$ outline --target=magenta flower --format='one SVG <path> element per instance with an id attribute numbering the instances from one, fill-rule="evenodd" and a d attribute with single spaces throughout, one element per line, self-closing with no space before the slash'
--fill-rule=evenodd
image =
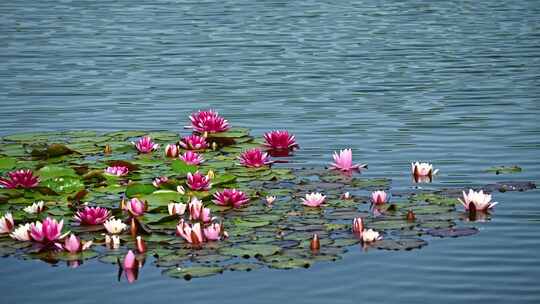
<path id="1" fill-rule="evenodd" d="M 81 241 L 78 237 L 73 234 L 69 234 L 71 235 L 65 239 L 63 248 L 70 253 L 74 254 L 77 253 L 81 252 L 89 248 L 93 243 L 92 241 L 87 242 L 83 243 Z"/>
<path id="2" fill-rule="evenodd" d="M 258 148 L 254 148 L 243 152 L 239 157 L 240 163 L 242 165 L 246 167 L 251 167 L 255 168 L 262 167 L 264 166 L 272 163 L 268 154 L 263 152 Z"/>
<path id="3" fill-rule="evenodd" d="M 192 244 L 197 245 L 201 244 L 205 242 L 203 231 L 200 223 L 196 223 L 192 225 L 185 223 L 182 218 L 176 228 L 176 232 L 179 236 L 183 237 L 186 241 Z"/>
<path id="4" fill-rule="evenodd" d="M 226 206 L 230 206 L 234 208 L 239 208 L 248 203 L 249 199 L 244 192 L 234 189 L 225 189 L 220 192 L 216 192 L 213 196 L 214 198 L 213 202 L 217 205 Z"/>
<path id="5" fill-rule="evenodd" d="M 206 222 L 205 223 L 212 221 L 211 214 L 211 210 L 208 208 L 204 208 L 202 201 L 199 200 L 195 197 L 194 196 L 188 206 L 189 211 L 190 215 L 190 220 Z"/>
<path id="6" fill-rule="evenodd" d="M 179 153 L 179 150 L 177 145 L 175 144 L 168 144 L 165 149 L 165 153 L 166 157 L 173 158 L 174 158 L 178 157 Z"/>
<path id="7" fill-rule="evenodd" d="M 195 152 L 191 151 L 186 151 L 184 154 L 179 157 L 182 160 L 187 164 L 190 165 L 199 165 L 204 161 L 203 157 L 199 154 Z"/>
<path id="8" fill-rule="evenodd" d="M 6 213 L 4 216 L 0 217 L 0 234 L 4 234 L 9 233 L 13 230 L 14 226 L 14 221 L 11 213 Z"/>
<path id="9" fill-rule="evenodd" d="M 326 197 L 320 193 L 318 193 L 312 192 L 314 193 L 306 194 L 305 198 L 301 198 L 302 202 L 302 204 L 311 207 L 319 207 L 325 201 Z"/>
<path id="10" fill-rule="evenodd" d="M 14 171 L 8 173 L 9 178 L 0 178 L 0 185 L 7 189 L 24 188 L 32 188 L 36 187 L 39 183 L 39 179 L 35 176 L 34 176 L 32 171 L 28 169 L 22 169 Z"/>
<path id="11" fill-rule="evenodd" d="M 463 190 L 463 200 L 458 198 L 458 199 L 462 204 L 464 206 L 465 210 L 470 211 L 472 208 L 476 211 L 482 211 L 484 212 L 494 207 L 494 206 L 499 203 L 495 202 L 491 202 L 492 196 L 489 194 L 485 193 L 481 189 L 478 193 L 470 188 L 468 194 Z"/>
<path id="12" fill-rule="evenodd" d="M 113 175 L 116 176 L 126 176 L 129 172 L 129 168 L 124 166 L 109 166 L 111 167 L 107 167 L 104 172 L 107 174 Z"/>
<path id="13" fill-rule="evenodd" d="M 167 183 L 169 179 L 165 176 L 161 176 L 154 179 L 152 184 L 153 184 L 154 187 L 159 188 L 162 184 Z"/>
<path id="14" fill-rule="evenodd" d="M 371 202 L 375 205 L 385 204 L 387 202 L 388 196 L 386 192 L 384 191 L 375 191 L 371 193 Z"/>
<path id="15" fill-rule="evenodd" d="M 42 222 L 38 221 L 30 225 L 30 235 L 33 241 L 44 243 L 54 242 L 60 238 L 63 225 L 63 219 L 59 222 L 52 218 L 48 217 Z"/>
<path id="16" fill-rule="evenodd" d="M 205 137 L 200 136 L 192 134 L 194 135 L 184 136 L 179 143 L 181 147 L 187 150 L 203 150 L 207 148 L 208 148 L 208 144 L 205 138 Z"/>
<path id="17" fill-rule="evenodd" d="M 88 206 L 83 209 L 76 212 L 73 218 L 82 225 L 96 225 L 103 224 L 111 216 L 111 212 L 107 208 L 99 207 L 88 207 Z"/>
<path id="18" fill-rule="evenodd" d="M 204 235 L 207 240 L 214 241 L 220 240 L 222 235 L 226 236 L 228 234 L 223 229 L 222 225 L 217 223 L 214 223 L 210 225 L 203 229 Z"/>
<path id="19" fill-rule="evenodd" d="M 137 217 L 143 215 L 147 209 L 147 205 L 146 201 L 142 201 L 137 198 L 132 198 L 132 199 L 128 201 L 125 207 L 128 212 L 133 216 Z"/>
<path id="20" fill-rule="evenodd" d="M 155 143 L 154 142 L 150 136 L 145 136 L 141 138 L 136 142 L 137 143 L 132 142 L 140 153 L 144 153 L 145 154 L 150 153 L 158 149 L 159 145 Z"/>
<path id="21" fill-rule="evenodd" d="M 133 251 L 129 250 L 125 257 L 124 256 L 123 264 L 123 268 L 126 269 L 133 269 L 138 268 L 136 257 Z"/>
<path id="22" fill-rule="evenodd" d="M 348 171 L 357 170 L 361 168 L 365 168 L 368 166 L 365 164 L 353 164 L 352 159 L 352 150 L 350 149 L 346 149 L 344 150 L 340 150 L 339 153 L 335 152 L 333 154 L 334 163 L 331 163 L 331 168 L 343 171 Z"/>
<path id="23" fill-rule="evenodd" d="M 211 185 L 210 180 L 211 182 L 211 178 L 207 175 L 203 175 L 197 171 L 193 174 L 190 171 L 187 175 L 187 184 L 190 189 L 197 191 L 206 191 L 210 189 Z"/>
<path id="24" fill-rule="evenodd" d="M 291 150 L 298 147 L 298 146 L 295 140 L 295 136 L 291 134 L 285 130 L 275 130 L 270 132 L 265 133 L 264 136 L 265 141 L 264 146 L 265 146 L 271 149 L 278 150 Z"/>
<path id="25" fill-rule="evenodd" d="M 228 121 L 219 115 L 218 112 L 211 110 L 205 111 L 199 111 L 196 113 L 192 113 L 189 117 L 191 121 L 191 126 L 196 132 L 201 133 L 207 132 L 210 133 L 215 133 L 227 131 L 229 127 Z"/>

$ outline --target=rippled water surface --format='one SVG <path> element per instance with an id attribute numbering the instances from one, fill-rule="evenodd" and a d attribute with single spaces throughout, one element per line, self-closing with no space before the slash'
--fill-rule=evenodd
<path id="1" fill-rule="evenodd" d="M 190 112 L 200 108 L 215 107 L 236 126 L 251 127 L 255 136 L 273 128 L 285 128 L 295 133 L 302 148 L 294 159 L 294 166 L 323 166 L 334 149 L 352 147 L 358 160 L 369 163 L 368 177 L 392 177 L 394 190 L 411 189 L 408 163 L 413 160 L 433 161 L 442 173 L 431 187 L 476 185 L 505 180 L 539 180 L 540 112 L 540 2 L 536 1 L 198 1 L 129 1 L 125 0 L 29 1 L 0 1 L 0 135 L 26 131 L 88 129 L 96 130 L 153 129 L 181 130 Z M 133 303 L 164 300 L 251 303 L 293 302 L 298 303 L 349 303 L 353 302 L 406 303 L 538 303 L 540 299 L 540 223 L 539 190 L 493 194 L 500 203 L 491 222 L 479 224 L 480 234 L 454 239 L 434 239 L 423 249 L 408 252 L 364 251 L 352 247 L 341 262 L 319 263 L 307 270 L 234 272 L 187 282 L 162 276 L 159 269 L 147 263 L 137 284 L 116 283 L 116 269 L 94 261 L 75 269 L 50 266 L 42 262 L 0 258 L 2 302 L 25 303 L 61 301 Z M 525 171 L 511 175 L 496 175 L 483 172 L 489 166 L 519 164 Z"/>

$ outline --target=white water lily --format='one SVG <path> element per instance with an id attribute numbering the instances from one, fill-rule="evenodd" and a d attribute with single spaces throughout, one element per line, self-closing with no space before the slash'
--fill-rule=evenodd
<path id="1" fill-rule="evenodd" d="M 466 210 L 470 210 L 471 204 L 474 205 L 475 209 L 479 211 L 485 211 L 495 206 L 498 202 L 491 202 L 492 196 L 489 194 L 485 193 L 481 189 L 478 193 L 470 188 L 468 194 L 463 190 L 463 200 L 459 198 L 458 199 L 462 204 Z"/>
<path id="2" fill-rule="evenodd" d="M 266 202 L 269 206 L 270 205 L 276 200 L 276 196 L 266 196 Z"/>
<path id="3" fill-rule="evenodd" d="M 11 232 L 14 226 L 14 221 L 11 213 L 6 213 L 4 216 L 0 217 L 0 234 L 9 233 Z"/>
<path id="4" fill-rule="evenodd" d="M 177 192 L 183 195 L 185 194 L 185 188 L 183 186 L 179 185 L 178 187 L 177 185 Z"/>
<path id="5" fill-rule="evenodd" d="M 36 202 L 31 205 L 24 208 L 23 210 L 28 213 L 30 214 L 34 214 L 41 213 L 44 209 L 44 201 L 38 201 L 40 202 Z"/>
<path id="6" fill-rule="evenodd" d="M 187 207 L 187 205 L 182 203 L 169 203 L 168 205 L 168 209 L 169 215 L 182 215 L 184 214 Z"/>
<path id="7" fill-rule="evenodd" d="M 323 194 L 316 192 L 318 193 L 312 192 L 314 193 L 306 194 L 305 198 L 301 198 L 303 204 L 307 206 L 314 207 L 319 207 L 325 200 L 326 196 L 322 195 Z"/>
<path id="8" fill-rule="evenodd" d="M 428 163 L 424 163 L 416 162 L 415 163 L 411 163 L 411 170 L 413 175 L 418 176 L 427 176 L 436 175 L 439 170 L 438 169 L 434 170 L 432 164 Z"/>
<path id="9" fill-rule="evenodd" d="M 118 234 L 124 231 L 127 227 L 128 226 L 121 221 L 123 220 L 117 219 L 112 218 L 108 220 L 103 224 L 107 231 L 112 234 Z"/>
<path id="10" fill-rule="evenodd" d="M 362 241 L 368 243 L 368 242 L 372 242 L 383 239 L 379 232 L 375 231 L 372 229 L 366 229 L 368 230 L 363 230 L 362 235 Z"/>
<path id="11" fill-rule="evenodd" d="M 10 236 L 14 239 L 21 241 L 28 241 L 31 239 L 30 236 L 30 224 L 29 223 L 22 225 L 23 224 L 20 225 L 15 229 L 11 232 Z"/>

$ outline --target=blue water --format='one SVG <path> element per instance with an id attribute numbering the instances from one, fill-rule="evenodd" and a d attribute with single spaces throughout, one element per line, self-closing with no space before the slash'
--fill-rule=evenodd
<path id="1" fill-rule="evenodd" d="M 285 128 L 296 134 L 302 148 L 290 166 L 324 166 L 334 149 L 352 147 L 356 160 L 369 163 L 368 177 L 392 177 L 394 190 L 410 189 L 409 162 L 416 160 L 432 161 L 441 173 L 430 188 L 477 185 L 504 180 L 540 180 L 540 99 L 540 2 L 536 1 L 219 1 L 82 1 L 0 1 L 0 135 L 37 130 L 73 130 L 162 129 L 182 131 L 189 113 L 200 108 L 215 107 L 235 126 L 251 127 L 255 136 L 274 128 Z M 165 277 L 149 262 L 143 269 L 136 284 L 116 283 L 116 269 L 98 262 L 89 262 L 78 268 L 53 267 L 41 262 L 0 258 L 2 303 L 64 302 L 81 303 L 109 302 L 130 303 L 172 300 L 179 301 L 255 303 L 293 302 L 298 303 L 538 303 L 540 299 L 540 223 L 539 190 L 493 194 L 499 203 L 491 222 L 478 224 L 480 233 L 471 237 L 429 240 L 428 247 L 408 252 L 363 251 L 353 246 L 343 260 L 299 270 L 236 272 L 186 282 Z M 512 175 L 496 175 L 483 172 L 489 166 L 519 164 L 525 171 Z"/>

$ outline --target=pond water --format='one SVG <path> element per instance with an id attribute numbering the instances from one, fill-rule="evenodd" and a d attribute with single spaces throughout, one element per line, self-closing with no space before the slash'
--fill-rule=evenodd
<path id="1" fill-rule="evenodd" d="M 431 161 L 441 172 L 429 188 L 477 186 L 499 181 L 516 180 L 539 181 L 540 113 L 540 6 L 538 1 L 376 1 L 113 1 L 16 1 L 0 2 L 0 136 L 22 132 L 84 129 L 103 131 L 127 129 L 168 130 L 186 134 L 187 116 L 196 109 L 215 108 L 235 126 L 248 127 L 258 136 L 271 129 L 287 129 L 296 135 L 301 148 L 287 167 L 324 167 L 334 150 L 352 147 L 356 160 L 370 164 L 363 176 L 392 178 L 392 191 L 411 190 L 410 161 Z M 135 285 L 116 281 L 116 268 L 91 260 L 77 269 L 9 258 L 0 259 L 2 299 L 7 302 L 23 303 L 63 301 L 93 303 L 100 301 L 123 303 L 175 300 L 273 303 L 285 300 L 297 303 L 403 302 L 426 303 L 537 303 L 540 299 L 540 225 L 540 191 L 493 193 L 498 204 L 490 222 L 476 224 L 481 233 L 467 237 L 429 240 L 429 246 L 410 251 L 363 250 L 353 245 L 341 261 L 318 263 L 307 269 L 234 272 L 189 281 L 169 278 L 148 261 Z M 521 173 L 496 175 L 484 171 L 491 166 L 515 164 L 523 168 Z"/>

